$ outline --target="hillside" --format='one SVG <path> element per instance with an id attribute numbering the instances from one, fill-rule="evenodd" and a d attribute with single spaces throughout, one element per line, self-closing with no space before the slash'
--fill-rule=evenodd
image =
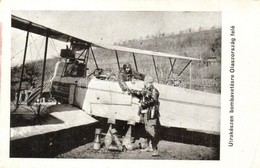
<path id="1" fill-rule="evenodd" d="M 203 90 L 218 93 L 220 92 L 221 62 L 221 29 L 214 29 L 205 31 L 176 34 L 163 34 L 161 33 L 144 39 L 124 41 L 120 43 L 116 44 L 117 45 L 162 52 L 186 56 L 204 59 L 205 60 L 215 58 L 214 63 L 198 62 L 192 62 L 192 76 L 191 87 L 192 89 Z M 96 49 L 94 51 L 99 67 L 112 69 L 116 73 L 118 70 L 116 59 L 114 51 L 110 51 L 103 49 Z M 141 72 L 156 77 L 152 57 L 136 54 L 138 69 Z M 158 75 L 161 83 L 167 79 L 171 68 L 169 59 L 155 57 Z M 170 77 L 180 79 L 182 82 L 181 87 L 189 88 L 190 82 L 189 74 L 190 72 L 188 67 L 179 77 L 175 75 Z M 134 66 L 134 61 L 131 53 L 122 52 L 118 52 L 120 64 L 130 62 Z M 174 67 L 174 73 L 179 74 L 188 62 L 183 60 L 176 60 Z M 92 59 L 91 65 L 89 65 L 90 69 L 94 68 L 94 63 Z"/>
<path id="2" fill-rule="evenodd" d="M 219 93 L 221 89 L 220 87 L 221 65 L 221 29 L 210 29 L 212 30 L 194 32 L 188 31 L 184 32 L 180 32 L 180 34 L 171 34 L 157 33 L 156 35 L 148 36 L 144 39 L 143 38 L 120 42 L 115 44 L 117 45 L 162 52 L 187 56 L 191 57 L 200 58 L 205 60 L 214 57 L 218 60 L 214 63 L 196 62 L 192 62 L 192 79 L 190 82 L 189 72 L 190 74 L 189 68 L 186 69 L 181 76 L 174 75 L 169 78 L 176 78 L 182 81 L 181 86 L 182 87 Z M 22 86 L 24 89 L 30 87 L 34 80 L 36 84 L 40 84 L 43 63 L 41 61 L 28 63 L 26 64 L 25 69 L 24 81 Z M 116 52 L 97 48 L 94 51 L 99 67 L 105 69 L 109 68 L 117 74 L 118 70 L 115 54 Z M 142 73 L 151 75 L 156 77 L 153 65 L 152 57 L 146 56 L 142 56 L 136 54 L 138 69 Z M 169 59 L 163 58 L 155 58 L 159 79 L 162 84 L 168 77 L 170 70 L 170 66 Z M 17 90 L 21 72 L 21 67 L 15 66 L 17 67 L 12 67 L 11 73 L 12 81 L 12 91 Z M 55 64 L 59 58 L 57 57 L 52 59 L 48 59 L 46 66 L 45 80 L 48 80 L 53 73 Z M 122 52 L 118 52 L 120 64 L 130 62 L 134 66 L 133 58 L 131 53 Z M 188 61 L 180 60 L 176 60 L 174 68 L 174 73 L 178 74 L 184 68 Z M 94 62 L 91 56 L 88 65 L 90 70 L 94 69 Z"/>

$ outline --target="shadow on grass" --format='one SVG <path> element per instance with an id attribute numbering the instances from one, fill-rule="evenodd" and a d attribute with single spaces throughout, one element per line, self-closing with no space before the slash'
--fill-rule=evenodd
<path id="1" fill-rule="evenodd" d="M 106 132 L 108 128 L 107 119 L 99 119 L 99 122 L 93 124 L 75 127 L 67 129 L 49 133 L 12 141 L 10 143 L 10 157 L 17 157 L 40 158 L 52 158 L 61 154 L 69 151 L 80 146 L 88 143 L 93 142 L 94 138 L 95 128 L 102 128 L 102 132 Z M 198 132 L 192 131 L 187 131 L 186 129 L 161 127 L 160 139 L 163 140 L 180 143 L 195 145 L 198 145 L 215 148 L 217 152 L 213 160 L 219 160 L 220 150 L 220 136 L 216 135 Z M 126 122 L 117 121 L 115 127 L 118 131 L 118 135 L 121 137 L 125 134 L 128 128 Z M 133 130 L 132 135 L 136 137 L 137 139 L 143 136 L 143 132 L 138 130 L 143 130 L 143 124 L 136 124 Z"/>
<path id="2" fill-rule="evenodd" d="M 90 124 L 92 125 L 87 125 L 75 127 L 54 132 L 39 135 L 25 138 L 11 141 L 10 144 L 10 157 L 15 157 L 36 158 L 52 158 L 62 153 L 68 152 L 69 151 L 77 147 L 93 141 L 94 139 L 95 124 Z"/>
<path id="3" fill-rule="evenodd" d="M 40 125 L 57 124 L 64 123 L 63 121 L 53 116 L 48 114 L 43 116 L 38 116 L 35 114 L 11 114 L 11 117 L 10 126 L 13 127 L 29 126 Z"/>

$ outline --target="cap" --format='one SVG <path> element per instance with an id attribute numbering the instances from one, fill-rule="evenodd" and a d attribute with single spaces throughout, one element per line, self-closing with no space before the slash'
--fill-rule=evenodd
<path id="1" fill-rule="evenodd" d="M 144 80 L 144 83 L 153 83 L 154 82 L 153 77 L 150 76 L 146 76 Z"/>
<path id="2" fill-rule="evenodd" d="M 123 65 L 124 69 L 128 68 L 131 69 L 131 64 L 129 63 L 127 63 Z"/>

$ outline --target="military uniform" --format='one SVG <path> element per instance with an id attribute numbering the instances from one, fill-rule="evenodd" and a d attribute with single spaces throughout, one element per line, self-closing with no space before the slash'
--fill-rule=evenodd
<path id="1" fill-rule="evenodd" d="M 156 156 L 158 155 L 157 149 L 158 147 L 157 146 L 159 141 L 160 125 L 159 116 L 160 118 L 159 107 L 160 106 L 159 99 L 159 92 L 152 84 L 148 87 L 145 86 L 143 90 L 141 91 L 133 90 L 131 91 L 132 95 L 140 99 L 141 104 L 139 113 L 143 123 L 144 123 L 145 133 L 144 137 L 151 143 L 151 147 L 149 147 L 144 151 L 154 151 L 153 155 Z"/>
<path id="2" fill-rule="evenodd" d="M 159 129 L 160 125 L 159 116 L 160 118 L 159 109 L 159 93 L 157 89 L 152 85 L 148 88 L 144 87 L 144 91 L 145 93 L 147 90 L 147 94 L 145 98 L 144 102 L 141 103 L 141 115 L 143 115 L 143 121 L 145 126 L 146 134 L 146 138 L 151 142 L 153 150 L 157 150 L 157 145 L 159 141 Z"/>

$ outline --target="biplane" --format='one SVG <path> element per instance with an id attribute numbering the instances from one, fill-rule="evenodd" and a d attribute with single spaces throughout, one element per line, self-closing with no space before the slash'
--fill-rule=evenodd
<path id="1" fill-rule="evenodd" d="M 220 95 L 201 91 L 178 87 L 159 82 L 155 61 L 154 57 L 160 57 L 165 59 L 170 65 L 172 70 L 176 60 L 187 60 L 187 64 L 183 68 L 179 75 L 185 70 L 192 61 L 203 61 L 201 59 L 185 56 L 125 47 L 120 46 L 96 43 L 66 34 L 33 22 L 12 15 L 12 27 L 27 31 L 25 50 L 26 51 L 28 40 L 28 34 L 33 33 L 47 37 L 46 39 L 43 65 L 45 69 L 48 44 L 48 39 L 51 38 L 65 42 L 69 42 L 71 46 L 61 50 L 60 56 L 61 60 L 56 63 L 51 84 L 51 92 L 53 97 L 59 102 L 63 104 L 71 104 L 81 109 L 90 116 L 95 116 L 105 118 L 114 118 L 117 120 L 127 121 L 132 119 L 139 123 L 140 119 L 138 114 L 139 104 L 137 99 L 126 93 L 122 92 L 116 78 L 113 74 L 105 73 L 96 61 L 95 52 L 94 48 L 99 48 L 114 51 L 116 60 L 119 70 L 121 68 L 118 52 L 126 52 L 131 53 L 134 61 L 134 68 L 138 71 L 136 56 L 142 57 L 143 55 L 151 57 L 153 61 L 157 79 L 158 82 L 154 84 L 160 93 L 160 121 L 162 126 L 169 127 L 184 128 L 184 129 L 216 134 L 218 135 L 220 131 Z M 41 88 L 29 97 L 28 105 L 32 104 L 37 97 L 37 95 L 41 97 L 44 89 L 44 75 L 43 75 Z M 126 82 L 129 88 L 139 90 L 143 89 L 143 81 L 136 80 L 134 83 L 130 82 Z M 91 55 L 95 63 L 95 70 L 89 70 L 88 63 Z"/>

